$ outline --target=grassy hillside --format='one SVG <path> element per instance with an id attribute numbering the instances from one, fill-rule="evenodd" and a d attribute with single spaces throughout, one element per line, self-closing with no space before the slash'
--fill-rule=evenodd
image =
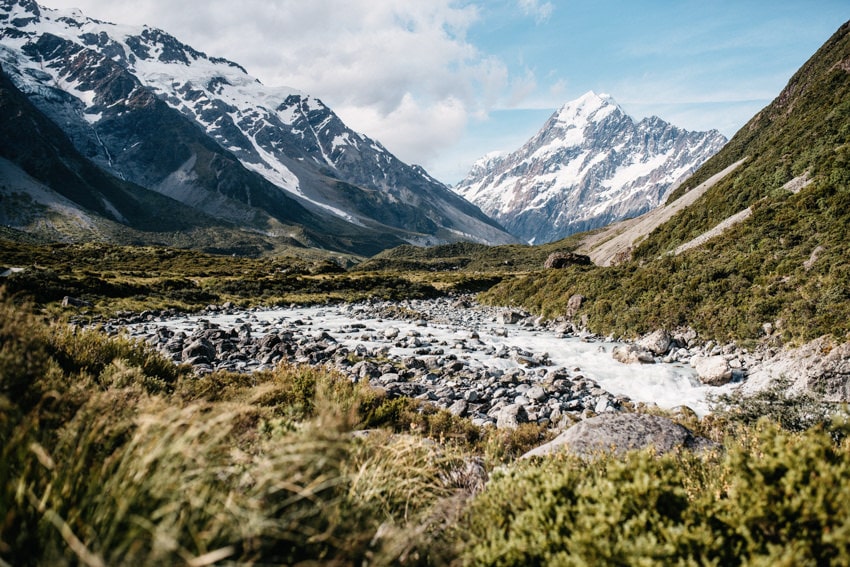
<path id="1" fill-rule="evenodd" d="M 827 333 L 843 341 L 850 337 L 850 233 L 850 23 L 844 25 L 800 70 L 776 100 L 756 116 L 670 199 L 674 199 L 744 156 L 748 160 L 689 207 L 655 230 L 634 250 L 633 261 L 615 268 L 579 268 L 530 275 L 521 279 L 506 280 L 484 296 L 488 302 L 517 304 L 552 317 L 564 314 L 567 298 L 576 293 L 588 298 L 582 310 L 592 331 L 628 337 L 660 327 L 694 326 L 706 339 L 758 339 L 766 322 L 774 326 L 783 340 L 807 340 Z M 668 252 L 749 206 L 754 215 L 701 247 L 673 257 Z M 797 177 L 811 181 L 797 194 L 782 186 Z"/>

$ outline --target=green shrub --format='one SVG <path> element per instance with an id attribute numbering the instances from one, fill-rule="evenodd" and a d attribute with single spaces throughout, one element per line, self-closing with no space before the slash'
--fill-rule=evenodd
<path id="1" fill-rule="evenodd" d="M 454 532 L 464 564 L 523 565 L 755 565 L 808 565 L 847 564 L 850 560 L 850 513 L 843 504 L 850 495 L 850 460 L 847 441 L 836 445 L 826 430 L 815 429 L 793 434 L 763 420 L 758 425 L 738 430 L 722 454 L 655 456 L 652 451 L 634 452 L 623 458 L 603 456 L 588 462 L 563 455 L 517 464 L 493 479 L 485 491 L 476 497 Z"/>

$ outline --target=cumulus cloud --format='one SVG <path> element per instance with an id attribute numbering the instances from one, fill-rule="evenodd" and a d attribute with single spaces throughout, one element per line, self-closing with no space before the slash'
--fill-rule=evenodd
<path id="1" fill-rule="evenodd" d="M 378 139 L 401 158 L 428 166 L 437 153 L 436 145 L 458 140 L 469 116 L 481 116 L 507 91 L 517 92 L 516 80 L 512 80 L 504 63 L 479 51 L 466 37 L 470 27 L 481 17 L 475 4 L 460 4 L 452 0 L 420 0 L 400 3 L 395 0 L 276 0 L 242 0 L 237 9 L 231 0 L 208 0 L 204 2 L 173 2 L 169 0 L 135 0 L 132 4 L 110 0 L 42 0 L 51 7 L 77 6 L 90 16 L 122 23 L 146 24 L 159 27 L 211 55 L 226 57 L 239 63 L 269 86 L 287 86 L 318 96 L 354 128 Z M 550 3 L 522 0 L 522 9 L 537 18 L 552 12 Z M 520 83 L 527 83 L 530 78 L 521 76 Z"/>

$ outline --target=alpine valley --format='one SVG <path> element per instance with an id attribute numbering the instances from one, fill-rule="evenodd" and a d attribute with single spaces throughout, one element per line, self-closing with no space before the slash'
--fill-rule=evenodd
<path id="1" fill-rule="evenodd" d="M 404 164 L 378 142 L 351 130 L 321 100 L 294 89 L 265 87 L 236 63 L 199 52 L 158 29 L 121 26 L 85 18 L 81 13 L 50 10 L 30 0 L 0 1 L 0 54 L 3 125 L 0 176 L 4 198 L 0 213 L 5 225 L 51 238 L 193 246 L 213 251 L 257 254 L 285 246 L 312 247 L 367 255 L 405 242 L 426 245 L 465 240 L 502 245 L 516 240 L 502 228 L 419 167 Z"/>
<path id="2" fill-rule="evenodd" d="M 515 153 L 481 163 L 459 189 L 531 244 L 521 243 L 464 198 L 347 127 L 321 101 L 295 90 L 265 88 L 235 63 L 208 57 L 158 30 L 126 28 L 40 7 L 27 0 L 0 0 L 0 366 L 0 566 L 313 565 L 850 565 L 850 100 L 850 22 L 844 23 L 728 143 L 717 132 L 687 133 L 654 117 L 635 123 L 609 97 L 589 93 L 556 112 L 536 137 Z"/>
<path id="3" fill-rule="evenodd" d="M 670 192 L 726 143 L 725 137 L 717 131 L 691 132 L 676 127 L 657 117 L 645 118 L 637 123 L 623 111 L 610 96 L 589 92 L 555 112 L 535 135 L 519 149 L 507 155 L 497 154 L 486 156 L 477 162 L 467 176 L 454 189 L 525 241 L 539 243 L 554 241 L 572 234 L 605 226 L 619 220 L 640 215 L 662 204 Z"/>

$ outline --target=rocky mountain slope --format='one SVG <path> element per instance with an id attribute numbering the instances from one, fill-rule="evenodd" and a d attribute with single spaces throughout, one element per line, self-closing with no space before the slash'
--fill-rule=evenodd
<path id="1" fill-rule="evenodd" d="M 654 222 L 655 213 L 585 238 L 572 247 L 592 255 L 611 242 L 623 247 L 618 266 L 561 270 L 491 290 L 490 301 L 518 305 L 553 316 L 566 312 L 568 299 L 577 293 L 586 299 L 578 316 L 595 332 L 629 337 L 659 329 L 694 328 L 703 339 L 758 341 L 774 347 L 800 345 L 826 335 L 826 344 L 844 343 L 850 336 L 850 181 L 850 22 L 843 25 L 794 75 L 774 101 L 751 119 L 725 146 L 669 197 L 661 222 Z M 845 366 L 834 371 L 825 387 L 828 391 L 841 390 L 850 378 Z M 620 230 L 628 240 L 616 242 Z"/>
<path id="2" fill-rule="evenodd" d="M 515 152 L 507 155 L 485 157 L 476 164 L 467 177 L 453 189 L 479 206 L 513 233 L 525 240 L 537 243 L 553 241 L 571 234 L 604 226 L 621 219 L 636 216 L 654 208 L 664 201 L 671 190 L 724 145 L 727 140 L 718 132 L 689 132 L 676 127 L 656 117 L 646 118 L 638 122 L 627 116 L 611 97 L 589 92 L 556 111 L 535 136 Z"/>
<path id="3" fill-rule="evenodd" d="M 404 164 L 374 140 L 352 131 L 320 100 L 292 89 L 266 87 L 235 63 L 201 53 L 160 30 L 115 25 L 86 18 L 81 13 L 46 9 L 29 0 L 0 1 L 0 64 L 14 88 L 24 93 L 38 111 L 60 128 L 80 155 L 114 177 L 180 202 L 199 214 L 271 239 L 295 240 L 305 245 L 368 253 L 405 242 L 423 244 L 468 240 L 490 243 L 508 243 L 514 239 L 478 210 L 418 167 Z M 136 228 L 124 214 L 105 217 Z M 76 203 L 87 212 L 91 201 Z M 97 207 L 89 212 L 103 214 Z"/>

